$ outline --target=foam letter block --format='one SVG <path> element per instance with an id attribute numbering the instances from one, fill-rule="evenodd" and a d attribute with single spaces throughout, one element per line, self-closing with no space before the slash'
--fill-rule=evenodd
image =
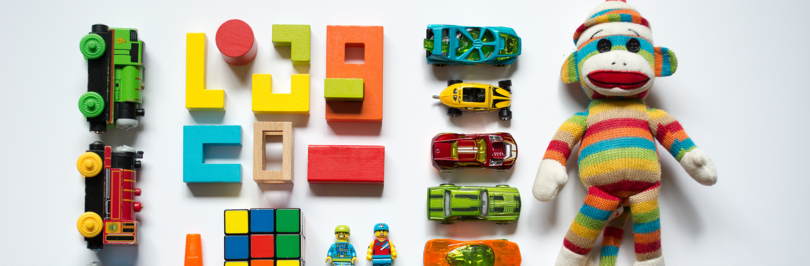
<path id="1" fill-rule="evenodd" d="M 364 97 L 362 102 L 328 101 L 326 106 L 325 116 L 328 122 L 374 122 L 381 123 L 383 115 L 383 26 L 327 26 L 327 53 L 326 78 L 347 78 L 362 79 L 364 83 Z M 345 51 L 347 46 L 359 46 L 364 47 L 364 63 L 360 64 L 345 63 Z"/>
<path id="2" fill-rule="evenodd" d="M 294 65 L 310 65 L 310 25 L 294 25 L 274 24 L 272 27 L 272 41 L 274 46 L 291 46 L 291 59 Z"/>
<path id="3" fill-rule="evenodd" d="M 309 74 L 294 74 L 291 78 L 291 93 L 287 94 L 275 93 L 272 92 L 272 76 L 269 74 L 253 74 L 252 83 L 252 109 L 255 114 L 309 114 Z"/>
<path id="4" fill-rule="evenodd" d="M 254 122 L 253 173 L 253 178 L 256 183 L 293 183 L 292 174 L 292 156 L 293 130 L 291 122 Z M 271 135 L 278 135 L 282 136 L 283 153 L 282 160 L 282 171 L 265 171 L 266 161 L 266 155 L 265 151 L 266 143 L 266 136 Z"/>
<path id="5" fill-rule="evenodd" d="M 310 145 L 308 157 L 308 179 L 309 183 L 349 183 L 372 184 L 384 184 L 384 176 L 385 146 L 315 145 Z"/>
<path id="6" fill-rule="evenodd" d="M 194 126 L 184 126 L 183 131 L 183 181 L 195 183 L 198 182 L 241 182 L 241 164 L 204 164 L 204 146 L 241 146 L 241 126 L 233 125 L 196 125 Z"/>
<path id="7" fill-rule="evenodd" d="M 205 33 L 187 33 L 186 62 L 186 108 L 191 111 L 224 111 L 224 100 L 225 94 L 223 90 L 206 90 L 205 81 L 205 67 L 207 39 Z"/>
<path id="8" fill-rule="evenodd" d="M 226 21 L 220 26 L 216 35 L 216 44 L 226 62 L 232 65 L 239 66 L 247 64 L 255 58 L 258 47 L 252 29 L 246 22 L 236 19 Z"/>
<path id="9" fill-rule="evenodd" d="M 342 79 L 326 78 L 324 84 L 324 94 L 326 101 L 363 101 L 363 79 Z"/>

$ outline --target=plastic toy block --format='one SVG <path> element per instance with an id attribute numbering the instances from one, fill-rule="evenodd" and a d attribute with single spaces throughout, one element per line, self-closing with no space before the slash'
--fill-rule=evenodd
<path id="1" fill-rule="evenodd" d="M 183 181 L 188 183 L 205 182 L 241 182 L 241 164 L 208 164 L 204 163 L 204 146 L 241 146 L 241 126 L 235 125 L 196 125 L 194 126 L 184 126 L 183 131 Z"/>
<path id="2" fill-rule="evenodd" d="M 327 53 L 326 78 L 348 78 L 363 79 L 364 85 L 364 96 L 362 102 L 328 101 L 326 107 L 325 116 L 328 122 L 372 122 L 381 123 L 383 115 L 383 26 L 327 26 Z M 364 64 L 345 63 L 345 50 L 347 46 L 364 46 Z"/>
<path id="3" fill-rule="evenodd" d="M 308 149 L 308 179 L 309 183 L 350 183 L 373 184 L 384 184 L 385 146 L 336 145 L 310 145 Z"/>
<path id="4" fill-rule="evenodd" d="M 280 259 L 283 258 L 287 258 L 296 259 L 301 257 L 301 253 L 302 239 L 300 235 L 296 234 L 280 234 L 276 236 L 276 257 Z"/>
<path id="5" fill-rule="evenodd" d="M 248 262 L 244 261 L 226 261 L 224 265 L 225 266 L 250 266 L 250 264 Z"/>
<path id="6" fill-rule="evenodd" d="M 283 93 L 273 93 L 272 88 L 272 76 L 269 74 L 253 74 L 252 79 L 252 109 L 255 114 L 309 114 L 309 101 L 310 87 L 308 74 L 294 74 L 291 78 L 291 93 L 287 94 Z"/>
<path id="7" fill-rule="evenodd" d="M 250 214 L 248 210 L 225 210 L 225 234 L 247 234 L 249 226 L 249 218 Z"/>
<path id="8" fill-rule="evenodd" d="M 275 24 L 272 27 L 272 41 L 274 46 L 291 46 L 291 59 L 294 65 L 310 65 L 310 25 L 297 25 Z"/>
<path id="9" fill-rule="evenodd" d="M 292 156 L 293 130 L 291 122 L 254 122 L 253 172 L 254 172 L 253 178 L 256 183 L 293 183 L 292 174 Z M 282 171 L 265 171 L 266 161 L 266 155 L 265 151 L 266 143 L 266 136 L 271 135 L 278 135 L 282 136 L 283 153 L 282 160 Z"/>
<path id="10" fill-rule="evenodd" d="M 185 257 L 184 266 L 203 266 L 202 252 L 201 247 L 201 234 L 187 234 L 186 241 Z"/>
<path id="11" fill-rule="evenodd" d="M 256 234 L 250 236 L 250 242 L 251 258 L 274 258 L 275 246 L 274 235 L 254 235 Z"/>
<path id="12" fill-rule="evenodd" d="M 278 260 L 276 266 L 300 266 L 302 265 L 300 261 L 296 260 Z M 251 265 L 254 266 L 256 265 Z"/>
<path id="13" fill-rule="evenodd" d="M 186 60 L 186 108 L 191 111 L 225 111 L 224 102 L 225 94 L 223 90 L 206 90 L 205 69 L 207 39 L 205 33 L 187 33 Z"/>
<path id="14" fill-rule="evenodd" d="M 327 101 L 363 101 L 363 79 L 344 79 L 326 78 L 324 84 L 324 95 Z"/>
<path id="15" fill-rule="evenodd" d="M 256 57 L 258 48 L 252 29 L 248 24 L 241 20 L 235 19 L 227 21 L 220 26 L 216 34 L 216 43 L 218 48 L 221 53 L 224 60 L 231 65 L 239 66 L 244 65 L 250 62 Z"/>
<path id="16" fill-rule="evenodd" d="M 300 209 L 276 209 L 276 233 L 301 233 L 302 221 L 303 221 L 302 216 Z"/>
<path id="17" fill-rule="evenodd" d="M 274 262 L 274 260 L 251 260 L 250 262 L 250 266 L 277 266 Z M 283 265 L 282 263 L 281 265 Z"/>
<path id="18" fill-rule="evenodd" d="M 250 233 L 273 233 L 275 230 L 275 209 L 250 209 Z"/>
<path id="19" fill-rule="evenodd" d="M 246 235 L 225 235 L 225 260 L 234 260 L 249 259 L 249 254 L 250 248 L 249 237 Z"/>

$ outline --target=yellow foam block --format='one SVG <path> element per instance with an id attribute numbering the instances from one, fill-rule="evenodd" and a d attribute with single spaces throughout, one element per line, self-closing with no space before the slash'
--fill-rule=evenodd
<path id="1" fill-rule="evenodd" d="M 191 111 L 225 111 L 224 106 L 224 99 L 225 95 L 223 90 L 206 90 L 205 85 L 205 67 L 207 39 L 205 33 L 187 33 L 186 62 L 186 108 Z"/>
<path id="2" fill-rule="evenodd" d="M 249 223 L 248 221 L 249 217 L 248 210 L 225 210 L 225 234 L 244 234 L 248 233 L 249 227 Z"/>
<path id="3" fill-rule="evenodd" d="M 308 74 L 294 74 L 291 78 L 291 93 L 287 94 L 276 93 L 272 93 L 272 76 L 269 74 L 253 74 L 252 79 L 252 109 L 255 114 L 309 114 L 309 98 L 310 90 Z"/>
<path id="4" fill-rule="evenodd" d="M 276 266 L 299 266 L 301 265 L 299 260 L 278 260 Z"/>

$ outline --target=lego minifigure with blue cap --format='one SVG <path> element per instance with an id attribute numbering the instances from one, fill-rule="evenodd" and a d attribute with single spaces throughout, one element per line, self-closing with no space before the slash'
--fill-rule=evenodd
<path id="1" fill-rule="evenodd" d="M 367 260 L 372 261 L 373 266 L 391 266 L 394 260 L 397 256 L 396 250 L 393 244 L 388 240 L 389 229 L 388 225 L 384 223 L 377 223 L 374 228 L 374 232 L 376 239 L 369 245 L 367 256 Z"/>

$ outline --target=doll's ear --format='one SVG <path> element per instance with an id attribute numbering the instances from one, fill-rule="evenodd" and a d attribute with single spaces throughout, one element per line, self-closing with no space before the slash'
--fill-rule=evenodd
<path id="1" fill-rule="evenodd" d="M 670 76 L 676 72 L 678 63 L 675 55 L 673 51 L 667 48 L 663 47 L 654 47 L 655 55 L 655 75 L 658 77 L 665 77 Z"/>
<path id="2" fill-rule="evenodd" d="M 574 83 L 579 81 L 579 77 L 577 69 L 576 58 L 577 53 L 574 52 L 566 59 L 562 67 L 561 72 L 561 80 L 565 83 Z"/>

